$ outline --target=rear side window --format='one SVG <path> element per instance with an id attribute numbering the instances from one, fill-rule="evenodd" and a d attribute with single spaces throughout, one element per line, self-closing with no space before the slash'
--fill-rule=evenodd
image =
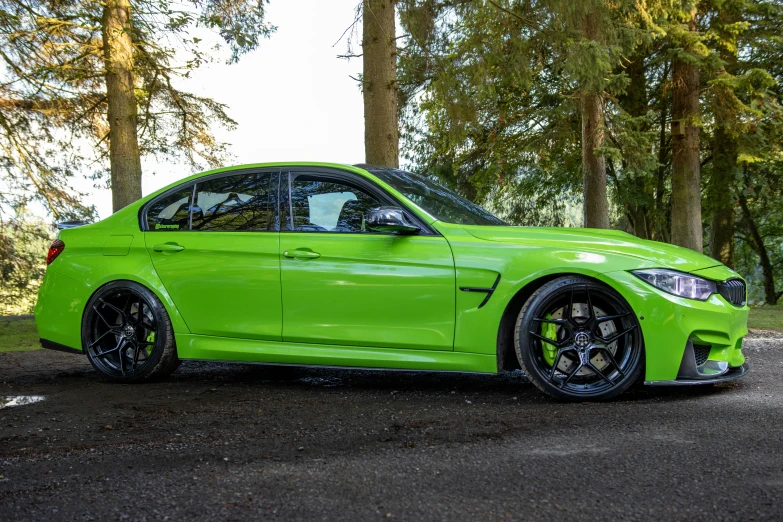
<path id="1" fill-rule="evenodd" d="M 277 195 L 279 175 L 275 173 L 254 173 L 215 178 L 196 184 L 195 202 L 192 208 L 192 230 L 207 231 L 272 231 L 279 230 L 277 219 Z"/>
<path id="2" fill-rule="evenodd" d="M 189 210 L 193 189 L 193 183 L 153 202 L 147 211 L 147 218 L 148 230 L 153 231 L 170 230 L 187 230 L 189 227 Z"/>

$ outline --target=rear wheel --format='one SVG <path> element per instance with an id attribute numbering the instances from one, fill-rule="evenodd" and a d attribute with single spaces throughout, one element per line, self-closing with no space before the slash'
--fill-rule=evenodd
<path id="1" fill-rule="evenodd" d="M 545 393 L 557 398 L 569 400 L 600 400 L 614 397 L 626 390 L 640 377 L 643 366 L 643 340 L 635 314 L 621 296 L 607 286 L 589 279 L 571 276 L 559 278 L 544 285 L 531 296 L 520 311 L 515 328 L 515 348 L 521 366 L 531 382 Z"/>
<path id="2" fill-rule="evenodd" d="M 149 290 L 140 284 L 128 281 L 117 281 L 102 287 L 89 301 L 84 315 L 82 327 L 82 345 L 93 367 L 110 380 L 129 383 L 145 381 L 170 374 L 179 364 L 170 319 L 160 300 Z"/>

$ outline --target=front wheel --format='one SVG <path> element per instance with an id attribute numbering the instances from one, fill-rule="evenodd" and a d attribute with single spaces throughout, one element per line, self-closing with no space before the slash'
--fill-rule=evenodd
<path id="1" fill-rule="evenodd" d="M 634 313 L 622 297 L 606 285 L 583 277 L 567 276 L 548 282 L 531 295 L 519 313 L 515 327 L 515 348 L 521 367 L 532 383 L 545 393 L 556 398 L 575 401 L 608 399 L 618 395 L 630 387 L 640 377 L 644 363 L 642 335 Z"/>
<path id="2" fill-rule="evenodd" d="M 138 283 L 127 281 L 117 281 L 102 287 L 89 301 L 84 314 L 82 328 L 82 340 L 83 348 L 94 368 L 109 380 L 128 383 L 141 382 L 164 376 L 175 370 L 179 363 L 170 319 L 163 305 L 154 293 Z"/>

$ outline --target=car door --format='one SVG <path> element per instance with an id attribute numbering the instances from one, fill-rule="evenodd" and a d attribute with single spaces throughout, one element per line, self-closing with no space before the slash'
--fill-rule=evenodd
<path id="1" fill-rule="evenodd" d="M 281 340 L 282 316 L 279 263 L 279 170 L 224 174 L 206 178 L 171 191 L 152 201 L 143 214 L 143 220 L 146 224 L 145 241 L 156 271 L 192 333 L 197 334 L 270 340 Z"/>
<path id="2" fill-rule="evenodd" d="M 295 342 L 394 348 L 453 350 L 455 308 L 455 272 L 452 254 L 447 241 L 422 223 L 422 233 L 417 235 L 375 234 L 364 227 L 364 216 L 367 210 L 383 205 L 400 205 L 378 187 L 360 176 L 340 171 L 294 171 L 288 173 L 289 188 L 280 235 L 281 282 L 283 301 L 283 340 Z"/>

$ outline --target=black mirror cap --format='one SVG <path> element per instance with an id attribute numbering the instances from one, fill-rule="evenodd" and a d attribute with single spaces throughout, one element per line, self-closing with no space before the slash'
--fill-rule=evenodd
<path id="1" fill-rule="evenodd" d="M 403 235 L 418 234 L 422 229 L 410 220 L 402 209 L 398 207 L 387 206 L 372 209 L 368 211 L 365 220 L 366 227 L 372 231 L 386 233 L 393 233 Z"/>

